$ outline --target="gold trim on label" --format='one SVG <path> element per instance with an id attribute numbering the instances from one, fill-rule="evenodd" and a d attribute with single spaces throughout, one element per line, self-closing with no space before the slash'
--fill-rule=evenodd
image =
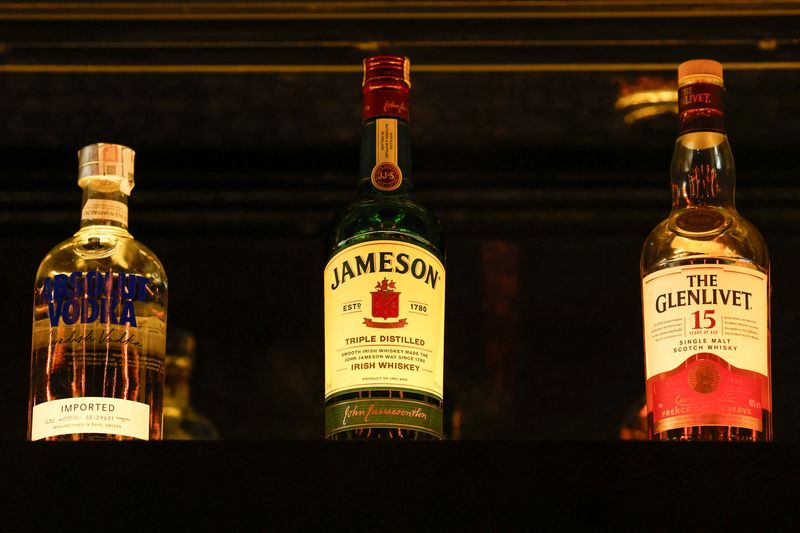
<path id="1" fill-rule="evenodd" d="M 763 426 L 762 422 L 759 418 L 748 416 L 728 414 L 690 414 L 666 418 L 655 422 L 654 425 L 654 432 L 659 433 L 674 429 L 696 426 L 729 426 L 745 428 L 757 431 L 763 431 Z"/>

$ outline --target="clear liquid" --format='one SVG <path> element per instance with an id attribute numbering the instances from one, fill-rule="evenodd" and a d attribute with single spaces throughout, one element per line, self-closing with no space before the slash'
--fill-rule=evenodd
<path id="1" fill-rule="evenodd" d="M 149 439 L 161 439 L 164 387 L 164 360 L 166 335 L 167 280 L 162 266 L 154 254 L 122 228 L 104 225 L 85 226 L 71 238 L 57 245 L 42 261 L 35 282 L 32 349 L 30 382 L 28 439 L 30 439 L 33 407 L 44 402 L 68 398 L 91 397 L 119 398 L 149 405 Z M 78 320 L 70 326 L 61 317 L 54 327 L 51 322 L 51 307 L 43 289 L 46 279 L 61 274 L 95 272 L 131 274 L 147 278 L 146 300 L 132 302 L 137 325 L 105 323 L 100 320 L 84 323 Z M 131 440 L 127 436 L 102 433 L 75 433 L 49 437 L 45 440 Z M 85 293 L 75 296 L 80 303 L 90 298 Z M 118 306 L 115 314 L 121 314 Z"/>

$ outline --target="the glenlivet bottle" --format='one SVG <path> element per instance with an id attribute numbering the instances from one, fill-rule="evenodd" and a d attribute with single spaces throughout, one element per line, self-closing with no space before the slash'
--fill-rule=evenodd
<path id="1" fill-rule="evenodd" d="M 724 126 L 722 64 L 709 60 L 694 60 L 681 64 L 678 71 L 679 131 L 671 166 L 672 210 L 668 217 L 653 230 L 644 244 L 641 261 L 648 431 L 651 440 L 763 441 L 772 439 L 770 351 L 770 264 L 765 243 L 757 229 L 740 215 L 734 205 L 735 167 Z"/>

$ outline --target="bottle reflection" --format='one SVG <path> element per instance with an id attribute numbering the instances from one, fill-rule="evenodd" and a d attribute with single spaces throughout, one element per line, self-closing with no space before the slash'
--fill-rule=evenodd
<path id="1" fill-rule="evenodd" d="M 212 422 L 205 417 L 195 411 L 190 402 L 190 380 L 195 359 L 196 341 L 193 335 L 185 331 L 173 328 L 169 332 L 167 342 L 163 432 L 163 440 L 213 440 L 219 438 L 218 431 Z"/>
<path id="2" fill-rule="evenodd" d="M 646 397 L 644 395 L 636 401 L 632 403 L 625 414 L 620 427 L 619 436 L 620 440 L 648 440 L 647 415 Z"/>

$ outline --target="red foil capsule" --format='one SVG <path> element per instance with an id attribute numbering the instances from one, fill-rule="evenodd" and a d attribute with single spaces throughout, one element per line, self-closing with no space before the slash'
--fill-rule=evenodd
<path id="1" fill-rule="evenodd" d="M 723 98 L 724 93 L 723 76 L 723 68 L 721 64 L 712 60 L 701 59 L 688 61 L 681 64 L 678 71 L 679 85 L 678 93 L 679 115 L 679 129 L 680 135 L 697 131 L 713 131 L 725 134 Z"/>
<path id="2" fill-rule="evenodd" d="M 410 60 L 406 57 L 394 55 L 379 55 L 364 59 L 364 76 L 362 85 L 363 101 L 363 109 L 362 116 L 364 121 L 381 117 L 393 117 L 409 121 L 408 97 L 411 87 L 410 76 Z"/>

